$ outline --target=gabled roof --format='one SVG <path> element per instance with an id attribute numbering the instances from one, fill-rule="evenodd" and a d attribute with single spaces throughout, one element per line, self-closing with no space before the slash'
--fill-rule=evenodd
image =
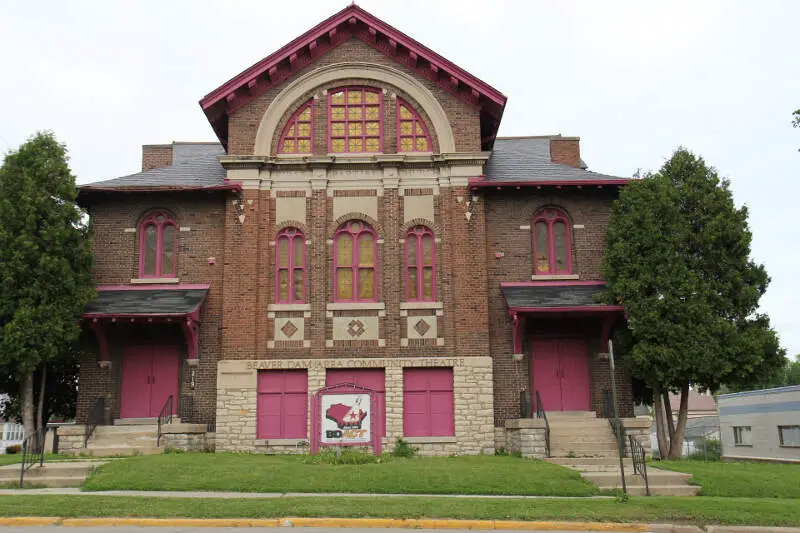
<path id="1" fill-rule="evenodd" d="M 550 152 L 551 140 L 561 136 L 539 136 L 531 137 L 496 138 L 491 156 L 484 169 L 484 176 L 479 180 L 475 180 L 471 185 L 480 186 L 502 185 L 563 184 L 597 184 L 622 185 L 630 179 L 593 172 L 586 169 L 586 164 L 581 160 L 581 168 L 576 168 L 568 165 L 553 163 Z"/>
<path id="2" fill-rule="evenodd" d="M 216 157 L 226 154 L 220 143 L 211 143 L 173 143 L 173 161 L 171 165 L 116 178 L 82 185 L 78 188 L 82 194 L 94 191 L 159 191 L 182 190 L 210 190 L 236 188 L 235 184 L 226 183 L 226 172 Z"/>
<path id="3" fill-rule="evenodd" d="M 623 311 L 622 306 L 606 305 L 598 302 L 597 298 L 605 288 L 604 281 L 551 281 L 507 282 L 501 283 L 501 289 L 509 310 L 528 312 L 588 311 L 605 312 Z"/>
<path id="4" fill-rule="evenodd" d="M 208 294 L 209 285 L 178 285 L 174 286 L 98 286 L 98 298 L 87 305 L 84 310 L 84 318 L 119 317 L 147 317 L 166 316 L 177 317 L 190 315 L 197 312 Z"/>
<path id="5" fill-rule="evenodd" d="M 481 135 L 485 142 L 484 150 L 489 149 L 498 129 L 507 98 L 500 92 L 410 37 L 361 8 L 353 3 L 233 78 L 201 99 L 199 103 L 223 146 L 228 146 L 228 116 L 269 89 L 310 64 L 327 52 L 351 38 L 355 37 L 419 74 L 435 82 L 441 87 L 465 101 L 481 108 Z"/>

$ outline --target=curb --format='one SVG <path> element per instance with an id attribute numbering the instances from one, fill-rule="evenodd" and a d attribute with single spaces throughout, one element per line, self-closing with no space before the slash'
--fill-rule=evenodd
<path id="1" fill-rule="evenodd" d="M 0 517 L 0 526 L 40 526 L 93 527 L 131 526 L 148 527 L 300 527 L 433 529 L 503 530 L 594 531 L 628 533 L 643 533 L 649 530 L 647 524 L 633 523 L 530 521 L 431 519 L 390 519 L 368 518 L 363 519 L 290 517 L 269 519 L 245 519 L 115 518 Z M 721 531 L 715 533 L 727 533 Z"/>

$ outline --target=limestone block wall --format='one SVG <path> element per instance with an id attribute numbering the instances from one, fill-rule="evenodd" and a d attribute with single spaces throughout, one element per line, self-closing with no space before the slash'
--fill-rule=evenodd
<path id="1" fill-rule="evenodd" d="M 546 457 L 546 430 L 545 421 L 540 419 L 530 418 L 532 419 L 512 419 L 506 421 L 506 450 L 511 453 L 519 453 L 525 458 L 532 458 L 541 459 Z"/>
<path id="2" fill-rule="evenodd" d="M 651 435 L 651 419 L 647 416 L 631 418 L 625 418 L 621 419 L 625 428 L 626 435 L 635 437 L 644 448 L 647 456 L 652 456 Z"/>
<path id="3" fill-rule="evenodd" d="M 355 368 L 382 368 L 385 373 L 386 419 L 386 436 L 383 442 L 384 450 L 389 452 L 398 438 L 402 438 L 417 448 L 420 455 L 437 455 L 493 453 L 494 449 L 492 361 L 490 357 L 410 357 L 402 358 L 227 360 L 219 362 L 218 369 L 216 451 L 278 453 L 306 453 L 310 439 L 292 439 L 260 440 L 256 438 L 257 396 L 257 377 L 259 370 L 286 369 L 306 369 L 308 374 L 309 408 L 308 428 L 311 428 L 311 400 L 314 393 L 325 385 L 326 369 Z M 403 432 L 403 369 L 407 367 L 449 367 L 453 368 L 455 436 L 443 437 L 404 437 Z"/>
<path id="4" fill-rule="evenodd" d="M 85 425 L 75 425 L 73 426 L 62 426 L 57 429 L 58 439 L 58 452 L 65 455 L 75 455 L 84 451 L 84 443 Z"/>

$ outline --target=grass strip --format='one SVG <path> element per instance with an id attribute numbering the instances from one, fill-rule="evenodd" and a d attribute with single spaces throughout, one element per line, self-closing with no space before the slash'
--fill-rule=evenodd
<path id="1" fill-rule="evenodd" d="M 277 456 L 217 453 L 213 454 L 170 454 L 134 457 L 105 464 L 96 470 L 83 486 L 85 491 L 127 490 L 198 491 L 275 492 L 349 492 L 379 494 L 401 493 L 412 494 L 538 495 L 553 496 L 587 496 L 599 494 L 598 487 L 582 479 L 578 472 L 546 462 L 509 457 L 478 456 L 466 457 L 431 457 L 407 459 L 384 459 L 379 463 L 349 465 L 311 464 L 307 456 Z"/>
<path id="2" fill-rule="evenodd" d="M 635 497 L 626 502 L 614 500 L 553 500 L 420 498 L 350 497 L 255 499 L 205 499 L 99 496 L 14 495 L 0 497 L 0 516 L 117 517 L 184 518 L 272 518 L 292 516 L 304 517 L 359 518 L 442 518 L 465 519 L 590 521 L 613 522 L 660 522 L 705 525 L 710 524 L 780 526 L 800 526 L 800 501 L 771 499 L 663 497 Z"/>
<path id="3" fill-rule="evenodd" d="M 757 462 L 734 462 L 683 460 L 664 460 L 651 463 L 654 467 L 693 474 L 690 482 L 702 486 L 700 494 L 704 496 L 769 498 L 800 498 L 800 464 L 784 464 Z"/>

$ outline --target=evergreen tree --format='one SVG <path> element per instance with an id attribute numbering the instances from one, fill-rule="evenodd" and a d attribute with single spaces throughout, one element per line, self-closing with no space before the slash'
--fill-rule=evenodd
<path id="1" fill-rule="evenodd" d="M 608 288 L 608 301 L 622 302 L 628 315 L 629 345 L 625 351 L 626 362 L 634 376 L 644 381 L 653 391 L 660 456 L 679 457 L 682 450 L 690 388 L 717 390 L 722 384 L 739 388 L 773 375 L 783 365 L 784 353 L 766 315 L 757 314 L 758 303 L 769 282 L 765 268 L 749 259 L 751 235 L 747 222 L 747 207 L 736 208 L 728 183 L 701 159 L 685 149 L 678 149 L 658 172 L 633 181 L 621 191 L 612 208 L 602 269 Z M 673 424 L 668 396 L 670 389 L 682 392 L 677 422 Z"/>
<path id="2" fill-rule="evenodd" d="M 94 285 L 91 274 L 92 259 L 89 240 L 90 228 L 85 214 L 76 205 L 77 192 L 74 177 L 69 169 L 66 148 L 55 139 L 52 133 L 46 132 L 34 135 L 16 151 L 6 155 L 0 170 L 0 292 L 0 365 L 4 375 L 18 380 L 21 417 L 27 433 L 32 434 L 48 422 L 44 419 L 47 373 L 53 365 L 63 366 L 73 350 L 73 343 L 80 334 L 79 320 L 85 305 L 94 295 Z"/>

